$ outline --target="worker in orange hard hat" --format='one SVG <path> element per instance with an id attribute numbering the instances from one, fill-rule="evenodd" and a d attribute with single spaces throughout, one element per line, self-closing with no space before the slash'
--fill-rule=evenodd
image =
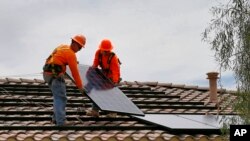
<path id="1" fill-rule="evenodd" d="M 121 80 L 120 75 L 120 61 L 117 56 L 113 51 L 112 53 L 113 46 L 110 40 L 106 39 L 102 40 L 97 51 L 96 50 L 95 56 L 92 67 L 95 68 L 100 67 L 100 68 L 104 75 L 108 78 L 116 85 L 118 85 Z M 93 103 L 92 110 L 88 110 L 86 113 L 87 115 L 97 117 L 99 116 L 99 111 L 98 107 L 94 104 Z M 109 113 L 108 116 L 112 117 L 116 116 L 116 113 Z"/>
<path id="2" fill-rule="evenodd" d="M 58 126 L 67 125 L 70 123 L 66 120 L 66 113 L 65 109 L 67 101 L 66 92 L 66 86 L 64 78 L 64 75 L 66 71 L 66 65 L 68 65 L 71 71 L 72 75 L 79 90 L 83 93 L 85 92 L 78 68 L 77 59 L 75 54 L 83 48 L 84 48 L 86 42 L 86 38 L 82 35 L 80 34 L 71 38 L 71 44 L 69 45 L 62 44 L 55 48 L 51 55 L 47 58 L 45 64 L 43 68 L 44 74 L 43 72 L 44 79 L 48 84 L 50 89 L 51 89 L 53 96 L 53 110 L 54 112 L 52 121 L 53 120 Z"/>

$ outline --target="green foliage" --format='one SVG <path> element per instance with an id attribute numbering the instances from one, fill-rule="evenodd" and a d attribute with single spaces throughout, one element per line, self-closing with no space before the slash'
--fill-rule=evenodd
<path id="1" fill-rule="evenodd" d="M 224 119 L 224 125 L 225 129 L 228 129 L 228 123 L 233 124 L 250 124 L 250 0 L 229 0 L 226 5 L 221 4 L 216 7 L 212 7 L 211 10 L 214 18 L 212 19 L 210 24 L 203 33 L 203 41 L 207 42 L 211 45 L 211 49 L 215 52 L 215 60 L 220 64 L 221 69 L 234 71 L 234 73 L 237 85 L 237 92 L 236 97 L 238 98 L 230 102 L 232 103 L 234 112 L 239 115 L 238 120 L 235 117 Z M 223 130 L 224 133 L 228 134 L 228 130 Z M 230 120 L 230 122 L 227 121 Z"/>
<path id="2" fill-rule="evenodd" d="M 212 48 L 215 52 L 215 56 L 216 60 L 220 63 L 220 66 L 224 69 L 228 69 L 236 71 L 236 73 L 242 73 L 239 66 L 243 63 L 242 61 L 249 57 L 250 53 L 250 49 L 249 45 L 250 39 L 249 35 L 250 29 L 250 15 L 249 17 L 250 7 L 249 0 L 232 0 L 226 5 L 221 5 L 218 7 L 212 7 L 211 11 L 214 17 L 211 22 L 210 26 L 203 31 L 203 40 L 209 42 L 212 46 Z M 240 57 L 243 55 L 245 57 Z M 212 41 L 211 39 L 212 36 Z"/>
<path id="3" fill-rule="evenodd" d="M 236 110 L 238 114 L 239 112 L 239 116 L 241 117 L 243 123 L 241 124 L 250 124 L 250 94 L 247 92 L 238 92 L 237 95 L 237 101 L 236 101 L 233 103 L 234 105 L 233 107 L 235 112 Z"/>
<path id="4" fill-rule="evenodd" d="M 245 92 L 239 92 L 237 93 L 236 93 L 234 98 L 230 99 L 229 96 L 226 100 L 228 104 L 229 103 L 233 105 L 233 107 L 232 105 L 234 111 L 237 112 L 237 115 L 230 116 L 226 115 L 224 115 L 220 121 L 221 124 L 222 122 L 222 126 L 221 131 L 224 138 L 224 140 L 229 140 L 230 129 L 230 125 L 249 125 L 250 123 L 250 94 Z M 238 99 L 235 99 L 236 98 Z"/>

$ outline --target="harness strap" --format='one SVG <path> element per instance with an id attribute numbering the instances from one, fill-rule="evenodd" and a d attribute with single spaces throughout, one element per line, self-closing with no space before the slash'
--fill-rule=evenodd
<path id="1" fill-rule="evenodd" d="M 115 53 L 111 52 L 107 61 L 108 67 L 106 68 L 103 67 L 102 57 L 102 53 L 99 53 L 99 65 L 100 65 L 102 69 L 105 74 L 109 74 L 110 72 L 110 64 L 112 59 L 115 55 Z"/>
<path id="2" fill-rule="evenodd" d="M 107 75 L 111 72 L 110 68 L 110 64 L 112 60 L 112 59 L 115 55 L 116 54 L 114 52 L 110 52 L 112 53 L 110 54 L 107 61 L 108 67 L 106 68 L 103 67 L 102 56 L 103 55 L 99 52 L 98 56 L 99 58 L 98 57 L 99 61 L 98 59 L 100 67 L 102 68 L 102 72 L 106 75 Z M 118 57 L 118 62 L 120 66 L 122 64 L 119 58 Z M 123 79 L 119 78 L 119 82 Z"/>
<path id="3" fill-rule="evenodd" d="M 54 55 L 57 51 L 57 47 L 52 53 L 46 60 L 46 63 L 50 61 L 51 58 L 51 64 L 45 64 L 43 68 L 43 70 L 47 72 L 51 72 L 54 77 L 58 76 L 61 71 L 62 73 L 62 66 L 60 65 L 54 64 Z"/>
<path id="4" fill-rule="evenodd" d="M 109 67 L 111 60 L 115 54 L 112 52 L 109 56 L 108 61 L 107 59 L 108 68 L 109 70 Z M 102 68 L 103 68 L 102 55 L 103 54 L 99 53 L 99 58 L 98 56 L 99 60 L 99 64 L 101 67 Z"/>

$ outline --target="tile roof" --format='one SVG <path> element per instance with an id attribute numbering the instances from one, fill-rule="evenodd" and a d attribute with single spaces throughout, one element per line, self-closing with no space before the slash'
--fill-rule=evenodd
<path id="1" fill-rule="evenodd" d="M 68 101 L 66 109 L 67 111 L 67 119 L 74 122 L 74 126 L 56 127 L 51 122 L 51 116 L 53 111 L 52 107 L 53 103 L 51 93 L 47 85 L 43 80 L 35 79 L 22 79 L 2 78 L 0 81 L 0 141 L 23 140 L 28 141 L 39 140 L 43 141 L 58 140 L 99 141 L 97 140 L 116 141 L 125 140 L 130 141 L 134 140 L 143 141 L 157 141 L 168 140 L 172 141 L 181 140 L 222 140 L 222 136 L 218 133 L 213 133 L 199 132 L 190 134 L 190 132 L 176 133 L 155 124 L 149 123 L 130 116 L 120 114 L 115 118 L 108 118 L 102 111 L 100 118 L 89 117 L 85 115 L 85 110 L 91 107 L 91 103 L 88 98 L 80 94 L 71 81 L 67 79 L 67 93 Z M 164 83 L 154 82 L 143 82 L 133 81 L 135 82 L 123 81 L 119 87 L 145 114 L 190 114 L 201 115 L 234 114 L 230 106 L 226 103 L 227 98 L 234 99 L 233 91 L 229 91 L 222 89 L 218 90 L 218 94 L 219 102 L 216 104 L 209 102 L 209 89 L 206 87 L 192 86 L 188 86 L 181 84 Z"/>

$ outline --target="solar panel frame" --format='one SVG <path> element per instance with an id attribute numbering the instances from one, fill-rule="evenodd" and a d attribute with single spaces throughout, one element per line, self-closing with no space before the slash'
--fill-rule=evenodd
<path id="1" fill-rule="evenodd" d="M 78 65 L 81 77 L 82 81 L 83 79 L 84 86 L 87 90 L 89 92 L 85 95 L 94 103 L 95 103 L 98 108 L 103 111 L 120 113 L 133 115 L 144 116 L 144 114 L 127 96 L 117 87 L 104 75 L 103 74 L 100 69 L 96 68 L 92 68 L 91 66 L 85 65 Z M 69 78 L 74 82 L 70 69 L 67 67 L 66 73 Z"/>
<path id="2" fill-rule="evenodd" d="M 208 115 L 186 115 L 164 114 L 166 115 L 160 114 L 147 114 L 143 117 L 137 117 L 143 120 L 158 124 L 173 129 L 219 129 L 220 127 L 219 123 L 217 120 L 216 116 Z"/>
<path id="3" fill-rule="evenodd" d="M 221 134 L 221 129 L 223 126 L 223 122 L 221 122 L 222 118 L 228 117 L 227 118 L 235 117 L 237 115 L 202 115 L 182 114 L 145 114 L 145 117 L 133 116 L 134 117 L 145 122 L 152 124 L 157 125 L 166 129 L 171 132 L 172 132 L 180 134 L 186 133 L 191 134 L 203 133 L 201 134 Z"/>

